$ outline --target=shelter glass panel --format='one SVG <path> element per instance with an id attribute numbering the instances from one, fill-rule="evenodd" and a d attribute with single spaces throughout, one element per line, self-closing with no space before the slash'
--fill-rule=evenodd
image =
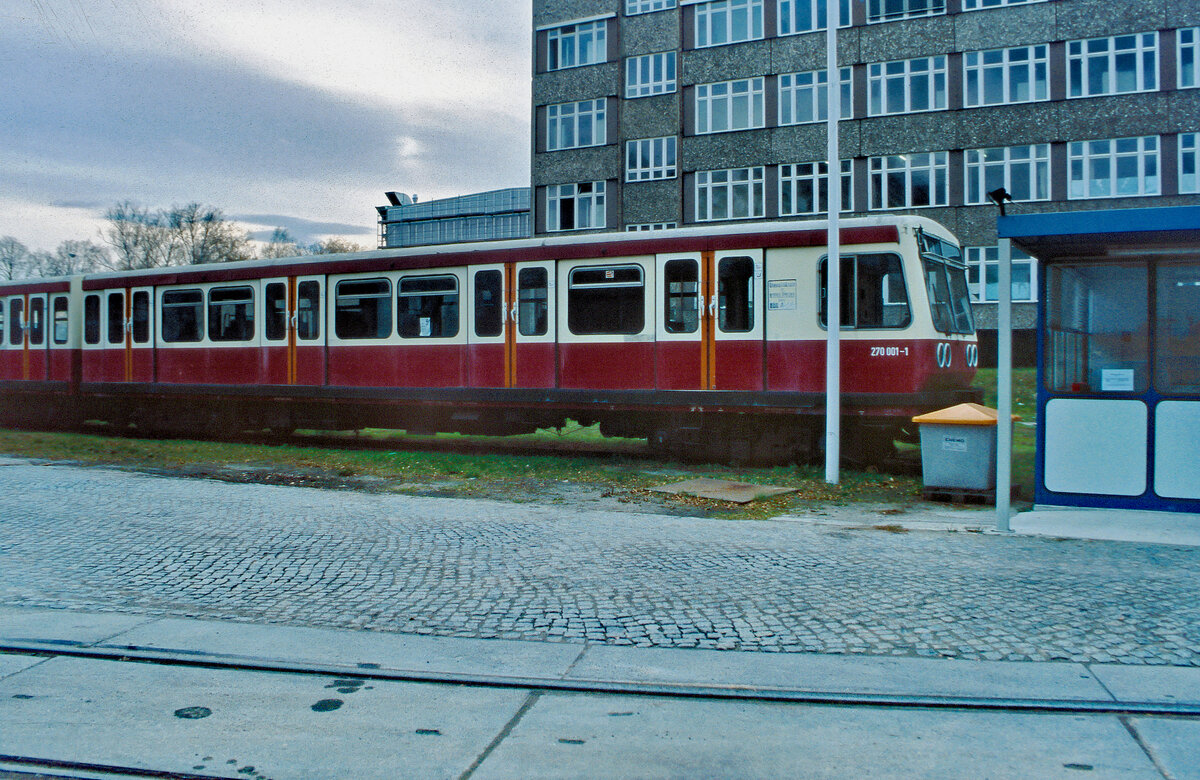
<path id="1" fill-rule="evenodd" d="M 1047 288 L 1045 348 L 1045 378 L 1048 390 L 1059 392 L 1142 392 L 1148 387 L 1148 272 L 1145 264 L 1054 264 L 1047 268 Z"/>
<path id="2" fill-rule="evenodd" d="M 1200 257 L 1188 261 L 1165 263 L 1158 266 L 1157 273 L 1155 345 L 1155 381 L 1157 389 L 1164 394 L 1175 393 L 1200 393 Z"/>

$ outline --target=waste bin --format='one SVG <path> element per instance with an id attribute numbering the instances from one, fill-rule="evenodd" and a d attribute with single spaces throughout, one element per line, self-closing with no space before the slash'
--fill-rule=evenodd
<path id="1" fill-rule="evenodd" d="M 996 430 L 998 410 L 973 403 L 965 403 L 912 418 L 920 427 L 921 455 L 925 493 L 944 491 L 970 492 L 983 496 L 994 492 L 996 471 Z"/>

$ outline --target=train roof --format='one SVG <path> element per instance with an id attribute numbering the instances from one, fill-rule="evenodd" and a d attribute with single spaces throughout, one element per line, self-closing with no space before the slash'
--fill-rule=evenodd
<path id="1" fill-rule="evenodd" d="M 791 246 L 824 246 L 827 221 L 817 219 L 705 225 L 646 232 L 618 232 L 544 236 L 534 238 L 370 250 L 361 252 L 304 256 L 85 274 L 82 283 L 84 290 L 143 283 L 158 285 L 211 282 L 277 276 L 295 276 L 373 271 L 404 270 L 518 261 L 614 257 L 688 251 Z M 839 221 L 843 245 L 896 242 L 902 230 L 920 228 L 953 241 L 952 233 L 935 221 L 915 215 L 881 215 L 865 217 L 845 218 Z M 66 288 L 69 276 L 55 279 L 29 279 L 0 284 L 0 290 L 53 291 Z"/>

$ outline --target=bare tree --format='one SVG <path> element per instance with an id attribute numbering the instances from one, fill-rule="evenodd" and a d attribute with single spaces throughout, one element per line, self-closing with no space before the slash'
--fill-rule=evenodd
<path id="1" fill-rule="evenodd" d="M 276 227 L 269 242 L 260 249 L 260 257 L 267 259 L 274 259 L 301 255 L 305 252 L 298 243 L 285 228 Z"/>
<path id="2" fill-rule="evenodd" d="M 105 215 L 109 225 L 102 231 L 103 238 L 113 251 L 110 267 L 114 270 L 130 270 L 152 268 L 174 264 L 168 232 L 161 223 L 159 216 L 129 201 L 125 201 L 110 208 Z"/>
<path id="3" fill-rule="evenodd" d="M 215 262 L 228 262 L 251 259 L 253 255 L 247 233 L 226 220 L 219 209 L 194 202 L 182 207 L 174 207 L 164 215 L 163 221 L 170 231 L 172 242 L 177 245 L 184 264 L 195 264 Z"/>
<path id="4" fill-rule="evenodd" d="M 0 240 L 0 280 L 10 280 L 22 277 L 27 273 L 27 266 L 29 258 L 29 251 L 23 243 L 11 236 L 2 236 Z"/>
<path id="5" fill-rule="evenodd" d="M 35 266 L 38 275 L 46 277 L 71 275 L 90 272 L 111 267 L 112 263 L 106 249 L 90 241 L 66 240 L 61 243 L 54 253 L 42 252 L 34 253 L 36 259 Z"/>
<path id="6" fill-rule="evenodd" d="M 308 249 L 311 254 L 332 254 L 349 253 L 366 251 L 366 247 L 355 242 L 335 237 L 329 237 L 311 245 Z"/>

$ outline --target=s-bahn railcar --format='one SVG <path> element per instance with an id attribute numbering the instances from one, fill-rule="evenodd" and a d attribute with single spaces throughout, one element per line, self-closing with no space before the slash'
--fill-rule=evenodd
<path id="1" fill-rule="evenodd" d="M 599 234 L 98 274 L 0 284 L 0 425 L 72 427 L 93 419 L 146 432 L 201 435 L 248 430 L 349 430 L 369 427 L 506 435 L 578 421 L 613 436 L 644 437 L 665 453 L 719 460 L 775 462 L 819 457 L 824 428 L 826 225 L 822 222 L 772 222 L 642 233 Z M 980 396 L 970 387 L 978 357 L 964 267 L 956 241 L 943 227 L 923 217 L 891 216 L 841 221 L 843 452 L 862 461 L 886 455 L 895 439 L 911 439 L 911 416 Z"/>

